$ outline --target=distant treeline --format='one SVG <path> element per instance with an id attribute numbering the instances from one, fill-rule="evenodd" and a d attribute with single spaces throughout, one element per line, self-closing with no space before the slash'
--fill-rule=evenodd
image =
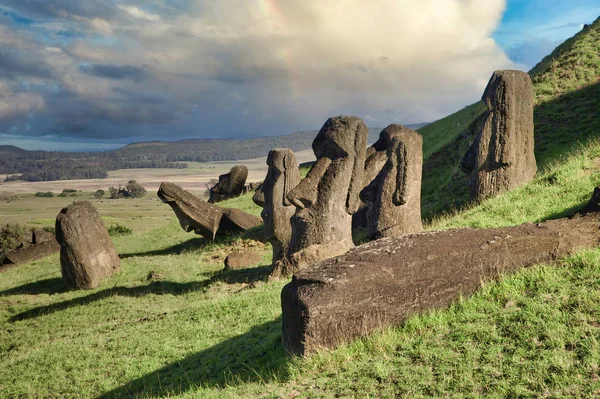
<path id="1" fill-rule="evenodd" d="M 63 180 L 107 178 L 109 170 L 141 168 L 187 168 L 187 164 L 145 159 L 135 160 L 129 160 L 115 157 L 107 153 L 81 153 L 49 152 L 42 156 L 37 152 L 32 152 L 32 158 L 29 158 L 29 154 L 20 154 L 15 157 L 0 159 L 0 174 L 10 175 L 4 181 L 12 181 L 21 180 L 30 182 Z"/>
<path id="2" fill-rule="evenodd" d="M 275 136 L 246 139 L 192 139 L 175 142 L 148 142 L 131 144 L 113 152 L 126 159 L 143 159 L 147 157 L 158 159 L 168 162 L 179 162 L 183 161 L 202 162 L 240 160 L 265 157 L 272 148 L 289 148 L 295 151 L 310 149 L 318 131 L 311 130 L 309 131 L 302 131 L 282 136 Z M 369 130 L 369 143 L 377 141 L 381 129 L 374 128 Z M 422 125 L 412 125 L 414 129 Z"/>
<path id="3" fill-rule="evenodd" d="M 141 168 L 187 168 L 187 164 L 181 161 L 204 162 L 240 160 L 265 157 L 272 148 L 290 148 L 294 151 L 309 150 L 318 131 L 300 131 L 286 135 L 244 139 L 191 139 L 174 142 L 147 142 L 131 144 L 117 150 L 101 152 L 61 152 L 27 151 L 11 146 L 0 146 L 0 174 L 12 175 L 5 180 L 41 181 L 98 178 L 105 178 L 109 170 Z M 368 143 L 376 142 L 381 129 L 369 129 Z M 415 130 L 422 125 L 407 125 Z"/>

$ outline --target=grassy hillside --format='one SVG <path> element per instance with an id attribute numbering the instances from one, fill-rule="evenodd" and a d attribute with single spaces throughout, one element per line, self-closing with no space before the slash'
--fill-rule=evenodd
<path id="1" fill-rule="evenodd" d="M 556 159 L 569 153 L 586 140 L 600 136 L 600 45 L 600 18 L 592 24 L 564 43 L 530 71 L 534 85 L 536 105 L 534 111 L 535 135 L 535 152 L 539 170 L 543 171 Z M 472 142 L 477 119 L 485 109 L 483 103 L 477 103 L 448 117 L 433 123 L 419 130 L 424 138 L 424 152 L 425 158 L 423 176 L 423 215 L 428 218 L 438 212 L 463 205 L 467 200 L 466 178 L 458 167 L 460 160 Z"/>
<path id="2" fill-rule="evenodd" d="M 243 236 L 225 236 L 212 243 L 182 231 L 167 205 L 161 204 L 171 216 L 169 224 L 158 224 L 132 236 L 114 237 L 115 244 L 122 258 L 122 270 L 93 291 L 66 292 L 60 276 L 58 255 L 0 274 L 0 397 L 15 398 L 210 398 L 508 398 L 588 398 L 600 396 L 600 248 L 582 252 L 554 265 L 538 265 L 484 286 L 478 293 L 442 310 L 410 318 L 403 326 L 384 330 L 368 338 L 304 359 L 287 357 L 282 348 L 279 294 L 284 283 L 262 283 L 269 270 L 270 247 L 258 240 L 260 228 Z M 438 215 L 426 228 L 502 226 L 563 216 L 581 208 L 600 181 L 600 143 L 595 140 L 574 147 L 555 145 L 549 139 L 547 147 L 539 152 L 544 168 L 532 183 L 454 214 Z M 571 119 L 555 119 L 554 128 L 541 128 L 541 138 L 570 134 L 584 141 L 598 134 L 596 114 L 588 114 L 597 84 L 590 84 L 537 103 L 536 121 L 570 110 L 562 101 L 581 105 Z M 461 126 L 478 113 L 476 105 L 438 123 L 456 135 L 446 144 L 435 124 L 428 131 L 442 149 L 428 157 L 429 177 L 435 174 L 445 186 L 438 186 L 442 195 L 451 196 L 458 183 L 443 173 L 443 165 L 452 163 L 448 148 L 456 149 L 469 140 Z M 263 254 L 262 261 L 246 271 L 222 272 L 223 258 L 234 249 L 249 248 Z M 247 195 L 224 204 L 258 214 L 260 210 Z M 110 219 L 125 225 L 133 223 L 138 203 L 126 202 L 132 213 Z M 545 111 L 544 104 L 556 105 L 555 111 Z"/>

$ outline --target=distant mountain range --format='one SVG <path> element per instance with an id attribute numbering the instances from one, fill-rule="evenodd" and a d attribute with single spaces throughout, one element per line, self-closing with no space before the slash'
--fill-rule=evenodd
<path id="1" fill-rule="evenodd" d="M 73 152 L 65 153 L 58 152 L 28 151 L 15 146 L 7 145 L 0 145 L 0 157 L 47 159 L 55 157 L 80 159 L 88 157 L 94 158 L 105 157 L 116 158 L 125 161 L 183 162 L 190 161 L 204 162 L 248 159 L 266 156 L 271 148 L 290 148 L 295 151 L 299 151 L 311 148 L 312 142 L 318 132 L 317 130 L 306 130 L 285 135 L 240 139 L 187 139 L 173 142 L 169 141 L 157 141 L 132 143 L 116 150 L 106 151 L 101 154 Z M 376 141 L 382 128 L 369 128 L 368 144 Z M 419 124 L 405 125 L 410 128 L 417 129 L 427 124 Z"/>

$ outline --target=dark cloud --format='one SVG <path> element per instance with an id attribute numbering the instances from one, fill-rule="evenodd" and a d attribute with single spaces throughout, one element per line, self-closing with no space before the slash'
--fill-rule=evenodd
<path id="1" fill-rule="evenodd" d="M 23 52 L 12 49 L 0 49 L 0 77 L 12 79 L 20 77 L 52 78 L 51 68 L 50 66 L 39 60 L 32 57 L 32 54 L 23 54 Z"/>
<path id="2" fill-rule="evenodd" d="M 149 78 L 150 73 L 143 68 L 127 65 L 96 64 L 82 64 L 79 68 L 80 71 L 87 74 L 108 79 L 119 80 L 130 79 L 138 82 Z"/>

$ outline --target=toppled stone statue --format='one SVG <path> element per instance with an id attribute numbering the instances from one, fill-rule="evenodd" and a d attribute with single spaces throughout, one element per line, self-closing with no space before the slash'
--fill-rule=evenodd
<path id="1" fill-rule="evenodd" d="M 446 306 L 459 297 L 472 294 L 483 282 L 534 264 L 554 261 L 581 249 L 595 247 L 600 243 L 600 213 L 594 212 L 584 215 L 513 227 L 485 229 L 459 229 L 421 233 L 403 237 L 386 238 L 362 245 L 342 256 L 316 264 L 294 276 L 292 282 L 285 286 L 282 292 L 282 317 L 284 346 L 292 353 L 302 355 L 311 353 L 322 348 L 332 348 L 378 329 L 400 324 L 412 314 Z"/>
<path id="2" fill-rule="evenodd" d="M 245 231 L 249 229 L 260 225 L 263 221 L 258 217 L 251 215 L 238 209 L 230 208 L 223 208 L 203 201 L 189 192 L 174 184 L 169 182 L 163 182 L 160 187 L 157 194 L 162 201 L 169 204 L 178 218 L 181 227 L 187 232 L 193 231 L 198 234 L 210 240 L 214 240 L 218 233 L 234 232 Z"/>
<path id="3" fill-rule="evenodd" d="M 360 199 L 368 205 L 367 217 L 368 231 L 369 236 L 373 238 L 400 236 L 420 232 L 422 228 L 420 205 L 421 191 L 422 161 L 422 138 L 420 134 L 401 125 L 393 124 L 382 131 L 381 137 L 385 137 L 388 144 L 387 153 L 387 161 L 377 176 L 360 193 Z"/>
<path id="4" fill-rule="evenodd" d="M 120 260 L 105 226 L 98 212 L 89 201 L 78 201 L 63 209 L 56 218 L 56 238 L 60 245 L 60 257 L 62 276 L 68 288 L 73 289 L 91 289 L 97 287 L 103 279 L 117 272 L 120 268 Z"/>
<path id="5" fill-rule="evenodd" d="M 27 264 L 55 253 L 60 250 L 60 246 L 56 240 L 54 234 L 41 229 L 32 231 L 31 238 L 23 242 L 15 249 L 7 253 L 0 267 L 0 271 L 3 271 L 11 267 Z"/>
<path id="6" fill-rule="evenodd" d="M 504 70 L 494 72 L 483 95 L 482 99 L 488 108 L 481 130 L 461 162 L 461 169 L 466 173 L 471 175 L 470 186 L 471 200 L 480 201 L 520 186 L 530 181 L 534 176 L 537 170 L 534 152 L 534 130 L 533 113 L 534 97 L 531 77 L 523 71 Z"/>
<path id="7" fill-rule="evenodd" d="M 305 178 L 287 194 L 287 198 L 297 208 L 292 220 L 292 236 L 290 244 L 290 258 L 291 266 L 286 270 L 286 274 L 296 270 L 304 265 L 342 254 L 354 247 L 351 232 L 352 215 L 358 210 L 360 202 L 359 193 L 363 186 L 363 178 L 368 130 L 360 118 L 341 116 L 328 119 L 317 135 L 312 146 L 317 159 Z"/>
<path id="8" fill-rule="evenodd" d="M 219 180 L 217 184 L 210 189 L 210 197 L 208 201 L 210 203 L 217 203 L 232 198 L 238 197 L 244 192 L 245 184 L 248 174 L 248 170 L 246 166 L 242 165 L 232 167 L 230 172 L 219 176 Z"/>
<path id="9" fill-rule="evenodd" d="M 291 219 L 297 209 L 286 197 L 290 190 L 301 182 L 298 164 L 292 149 L 278 148 L 270 151 L 267 158 L 268 172 L 265 180 L 253 197 L 253 201 L 264 209 L 261 214 L 264 224 L 265 239 L 271 242 L 273 250 L 272 264 L 274 268 L 270 278 L 276 278 L 287 273 L 286 269 L 292 232 Z"/>

